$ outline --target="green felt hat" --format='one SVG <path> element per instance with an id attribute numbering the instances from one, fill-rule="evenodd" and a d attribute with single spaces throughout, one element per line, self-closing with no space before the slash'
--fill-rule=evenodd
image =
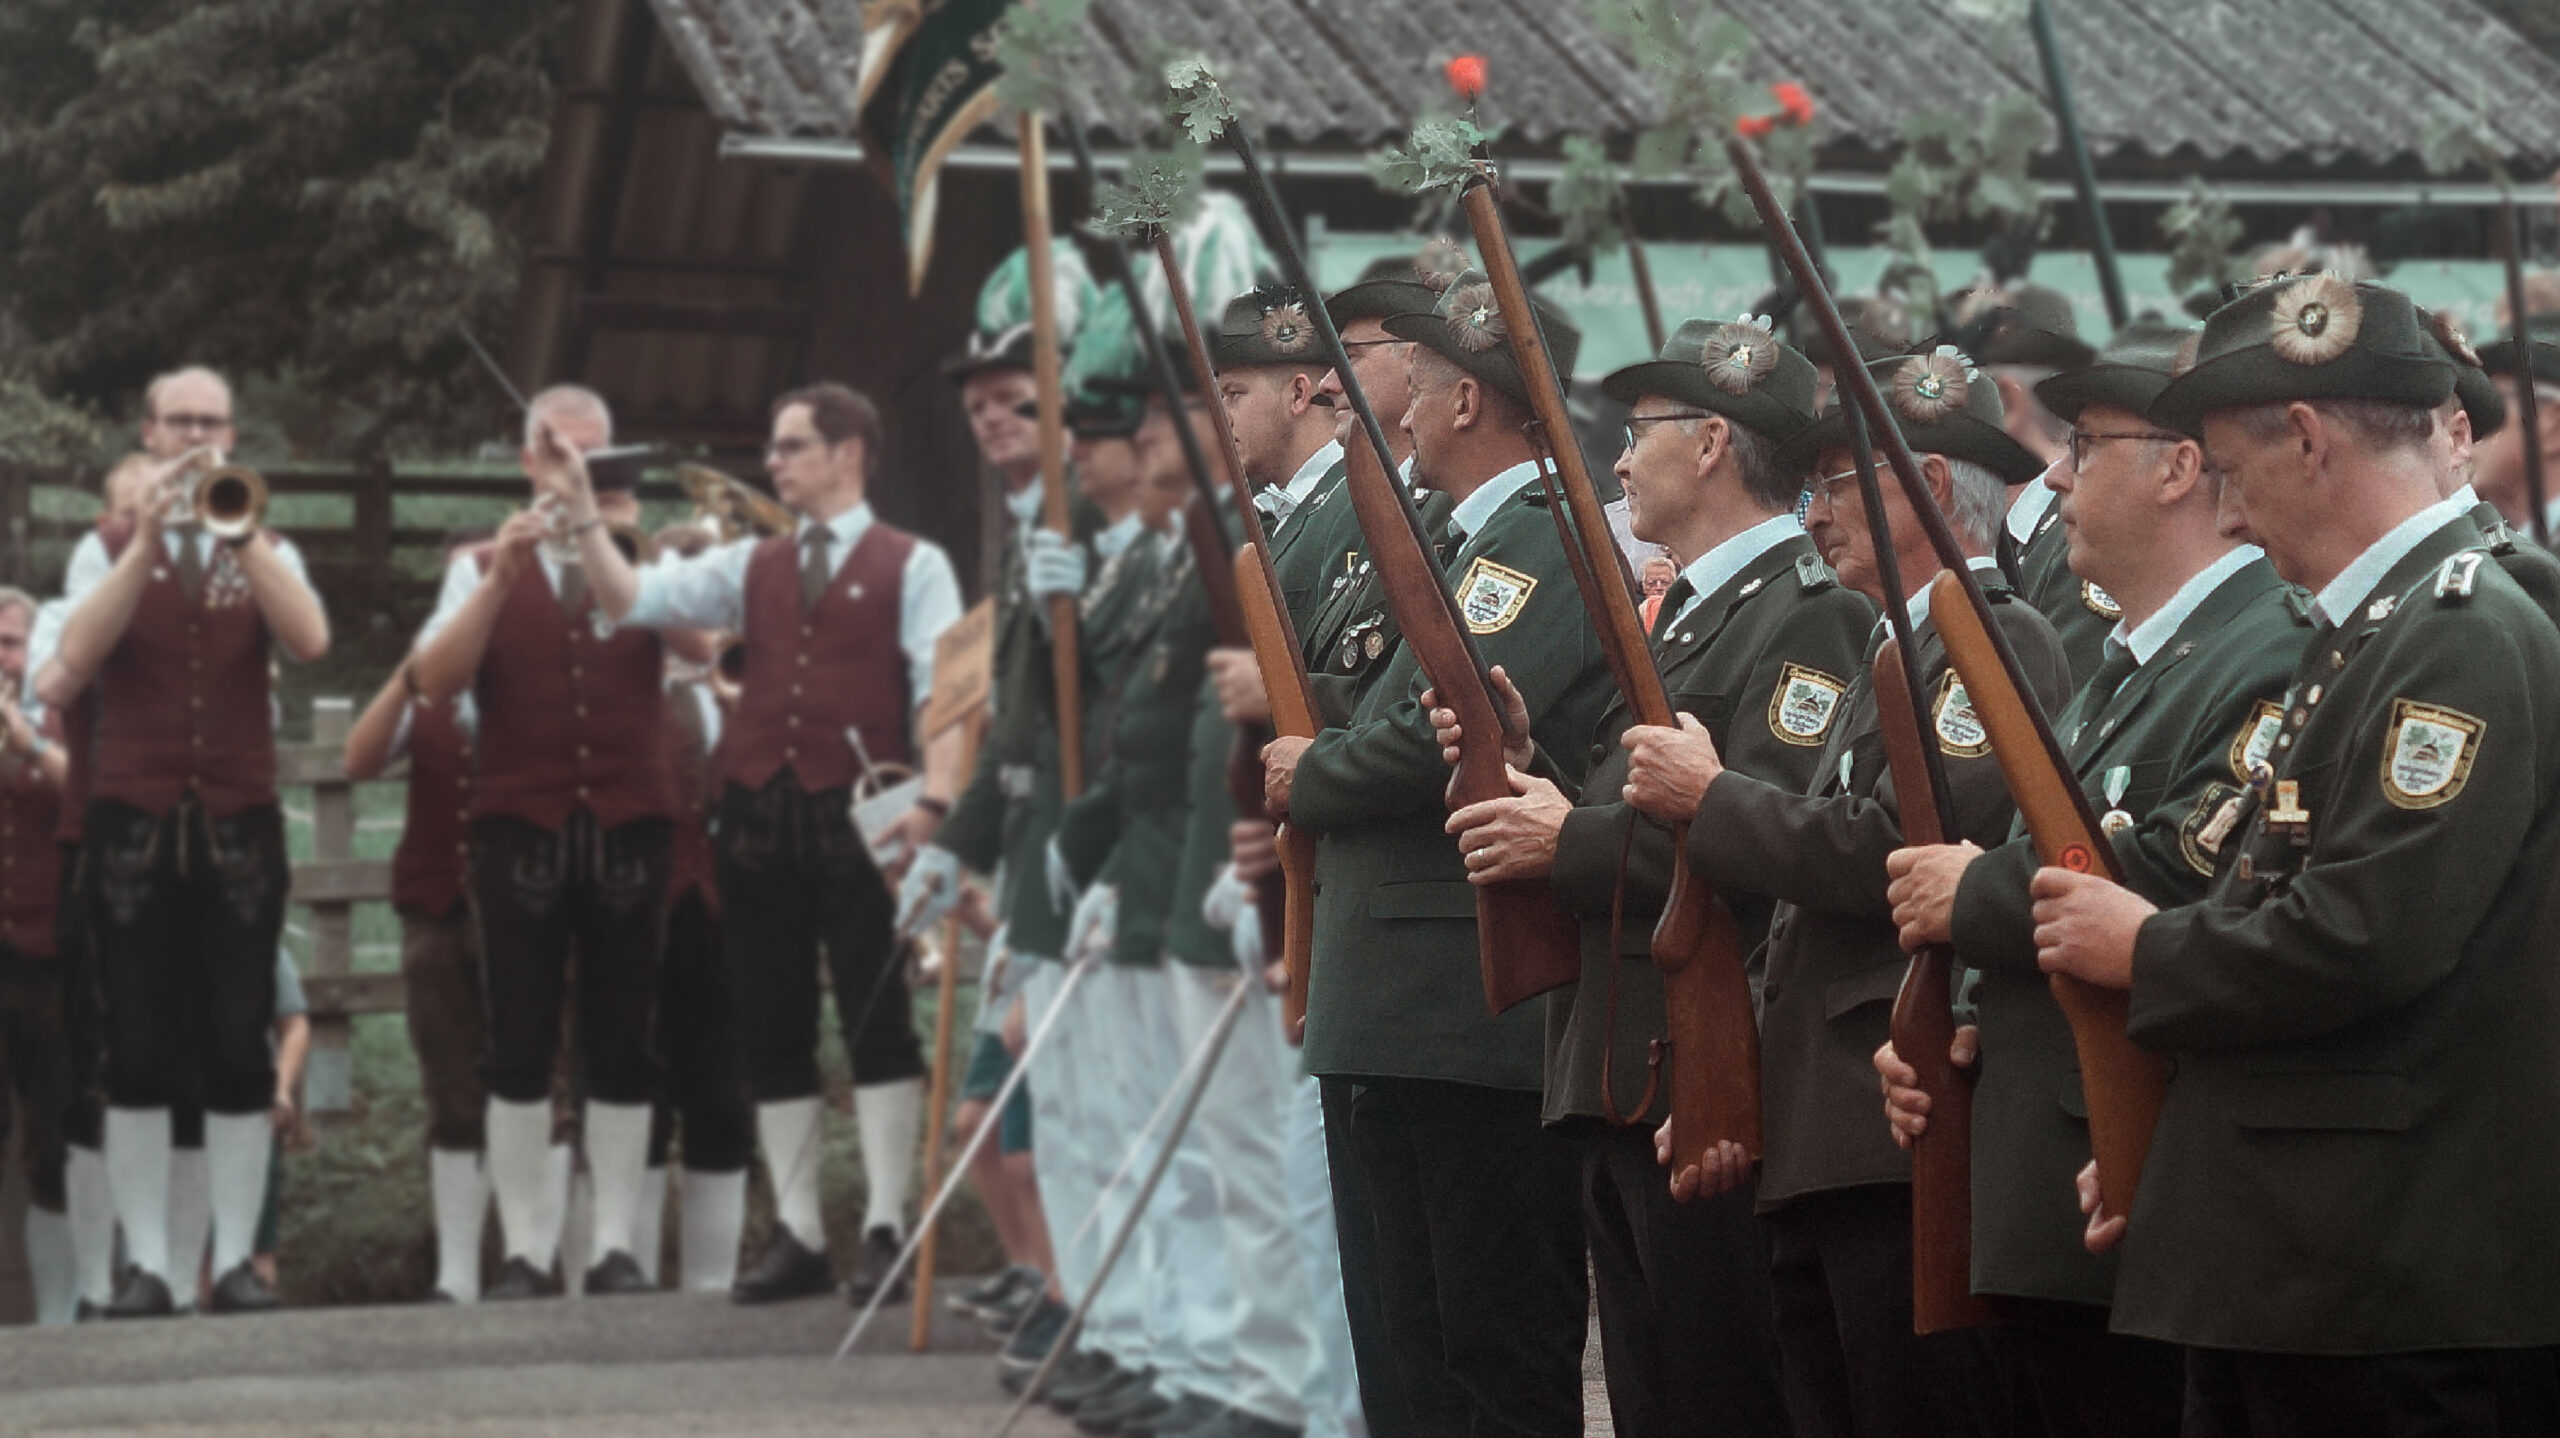
<path id="1" fill-rule="evenodd" d="M 1529 403 L 1527 385 L 1519 370 L 1504 315 L 1500 311 L 1491 283 L 1482 272 L 1470 269 L 1462 273 L 1438 299 L 1431 313 L 1390 316 L 1383 322 L 1391 335 L 1420 343 L 1472 375 L 1522 403 Z M 1580 332 L 1563 311 L 1533 294 L 1529 300 L 1560 380 L 1569 383 L 1581 339 Z"/>
<path id="2" fill-rule="evenodd" d="M 2105 404 L 2146 416 L 2159 394 L 2169 383 L 2182 346 L 2197 331 L 2192 327 L 2136 321 L 2117 331 L 2106 347 L 2086 367 L 2050 376 L 2033 387 L 2038 399 L 2049 412 L 2066 422 L 2075 422 L 2080 411 L 2089 404 Z"/>
<path id="3" fill-rule="evenodd" d="M 2067 373 L 2090 365 L 2099 353 L 2078 335 L 2075 311 L 2066 295 L 2046 287 L 2021 283 L 2008 290 L 1982 330 L 1986 337 L 1979 342 L 1980 364 L 2048 368 Z"/>
<path id="4" fill-rule="evenodd" d="M 1232 369 L 1263 366 L 1329 368 L 1305 295 L 1294 286 L 1283 284 L 1255 288 L 1226 302 L 1216 330 L 1208 340 L 1213 365 L 1222 373 Z"/>
<path id="5" fill-rule="evenodd" d="M 2407 295 L 2377 284 L 2317 274 L 2281 277 L 2255 287 L 2215 311 L 2207 321 L 2193 366 L 2177 374 L 2154 403 L 2153 421 L 2189 434 L 2199 433 L 2205 415 L 2216 410 L 2312 399 L 2368 399 L 2432 408 L 2453 392 L 2453 369 L 2431 348 L 2427 331 Z"/>
<path id="6" fill-rule="evenodd" d="M 1775 338 L 1768 318 L 1744 316 L 1732 321 L 1685 319 L 1666 340 L 1657 358 L 1620 369 L 1602 379 L 1601 388 L 1613 399 L 1632 405 L 1641 395 L 1656 395 L 1730 418 L 1782 446 L 1816 418 L 1818 376 L 1810 360 Z"/>
<path id="7" fill-rule="evenodd" d="M 1326 299 L 1326 310 L 1338 329 L 1359 318 L 1387 319 L 1400 314 L 1429 314 L 1441 295 L 1468 266 L 1465 254 L 1450 240 L 1433 241 L 1412 257 L 1382 256 L 1366 266 L 1356 282 Z"/>
<path id="8" fill-rule="evenodd" d="M 1996 383 L 1981 374 L 1969 358 L 1952 346 L 1941 345 L 1927 354 L 1899 356 L 1870 361 L 1867 366 L 1910 448 L 1917 454 L 1933 453 L 1982 464 L 2013 486 L 2037 477 L 2046 466 L 2003 430 L 2004 413 Z M 1847 447 L 1851 433 L 1839 398 L 1779 451 L 1780 465 L 1800 469 L 1810 467 L 1822 451 Z"/>
<path id="9" fill-rule="evenodd" d="M 990 368 L 1033 368 L 1033 338 L 1028 249 L 1018 247 L 998 265 L 981 288 L 973 331 L 963 351 L 944 363 L 944 374 L 955 384 Z M 1051 251 L 1058 341 L 1062 353 L 1072 353 L 1083 320 L 1100 298 L 1081 252 L 1071 239 L 1053 236 Z"/>
<path id="10" fill-rule="evenodd" d="M 2536 380 L 2560 385 L 2560 315 L 2536 315 L 2527 318 L 2524 337 L 2530 353 L 2531 371 Z M 2478 353 L 2485 369 L 2491 375 L 2516 373 L 2516 341 L 2510 337 L 2479 347 Z"/>
<path id="11" fill-rule="evenodd" d="M 1065 421 L 1079 435 L 1093 437 L 1125 435 L 1136 431 L 1143 407 L 1134 402 L 1124 383 L 1137 380 L 1144 389 L 1148 368 L 1124 287 L 1116 282 L 1101 290 L 1082 321 L 1075 345 L 1062 368 L 1062 387 L 1066 395 Z"/>
<path id="12" fill-rule="evenodd" d="M 2481 360 L 2458 325 L 2443 313 L 2421 306 L 2416 309 L 2424 327 L 2429 345 L 2454 371 L 2453 393 L 2468 419 L 2474 441 L 2486 438 L 2504 426 L 2508 415 L 2505 401 Z"/>

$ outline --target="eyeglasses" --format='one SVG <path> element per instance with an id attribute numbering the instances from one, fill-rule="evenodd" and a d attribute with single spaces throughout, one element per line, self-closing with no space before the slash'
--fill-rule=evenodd
<path id="1" fill-rule="evenodd" d="M 1345 340 L 1342 347 L 1347 351 L 1356 351 L 1376 347 L 1406 344 L 1411 342 L 1391 337 L 1387 338 L 1355 341 Z"/>
<path id="2" fill-rule="evenodd" d="M 156 423 L 171 430 L 214 432 L 230 429 L 233 422 L 229 416 L 222 416 L 195 414 L 170 414 L 156 417 Z"/>
<path id="3" fill-rule="evenodd" d="M 2075 428 L 2070 432 L 2069 445 L 2073 472 L 2077 473 L 2085 467 L 2088 450 L 2097 442 L 2111 440 L 2177 443 L 2182 441 L 2182 436 L 2157 432 L 2101 432 L 2083 431 Z"/>
<path id="4" fill-rule="evenodd" d="M 1857 481 L 1859 472 L 1855 468 L 1816 479 L 1808 486 L 1806 492 L 1808 505 L 1817 500 L 1827 505 L 1835 507 L 1842 503 L 1841 492 L 1844 487 Z"/>
<path id="5" fill-rule="evenodd" d="M 1639 425 L 1669 421 L 1703 419 L 1713 417 L 1706 411 L 1690 411 L 1642 415 L 1631 415 L 1626 421 L 1622 430 L 1624 446 L 1630 450 L 1640 441 Z"/>

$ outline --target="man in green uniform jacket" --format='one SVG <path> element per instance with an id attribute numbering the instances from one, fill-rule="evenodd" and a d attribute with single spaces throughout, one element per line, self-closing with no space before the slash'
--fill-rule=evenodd
<path id="1" fill-rule="evenodd" d="M 1689 819 L 1689 862 L 1721 894 L 1753 893 L 1775 901 L 1761 983 L 1764 1157 L 1757 1206 L 1772 1227 L 1777 1334 L 1790 1413 L 1798 1435 L 1960 1434 L 1998 1431 L 2006 1413 L 1989 1351 L 1976 1331 L 1913 1335 L 1909 1164 L 1874 1119 L 1872 1055 L 1885 1039 L 1889 1007 L 1907 966 L 1888 915 L 1885 857 L 1901 844 L 1896 792 L 1885 766 L 1876 698 L 1864 667 L 1842 700 L 1809 785 L 1792 790 L 1728 768 L 1703 726 L 1629 728 L 1628 797 L 1642 811 L 1665 822 Z M 2012 805 L 1985 735 L 1928 619 L 1926 594 L 1939 566 L 1899 485 L 1884 483 L 1889 536 L 1869 534 L 1842 414 L 1835 407 L 1781 452 L 1819 457 L 1807 528 L 1843 582 L 1878 603 L 1907 599 L 1917 631 L 1920 673 L 1962 837 L 1991 843 L 2007 835 Z M 2067 670 L 2049 623 L 2010 593 L 1991 555 L 2006 495 L 1998 465 L 2010 449 L 1995 388 L 1958 353 L 1947 349 L 1870 364 L 1986 590 L 2002 630 L 2026 667 L 2038 702 L 2057 705 L 2068 691 Z M 1747 1172 L 1713 1154 L 1708 1170 L 1674 1175 L 1674 1192 L 1710 1196 L 1739 1186 Z M 1875 556 L 1889 542 L 1907 594 L 1888 595 Z"/>
<path id="2" fill-rule="evenodd" d="M 1517 748 L 1521 796 L 1468 806 L 1450 817 L 1475 882 L 1544 878 L 1581 922 L 1582 982 L 1548 996 L 1544 1120 L 1582 1146 L 1582 1195 L 1613 1418 L 1622 1433 L 1781 1433 L 1787 1430 L 1770 1319 L 1769 1246 L 1749 1185 L 1700 1205 L 1675 1204 L 1654 1159 L 1652 1133 L 1668 1116 L 1668 1095 L 1654 1081 L 1653 1050 L 1667 1036 L 1662 982 L 1649 943 L 1673 875 L 1672 831 L 1625 803 L 1626 752 L 1617 741 L 1634 719 L 1622 697 L 1607 710 L 1582 757 L 1592 766 L 1577 796 L 1549 777 L 1554 764 Z M 1618 465 L 1636 539 L 1665 546 L 1681 570 L 1658 612 L 1652 654 L 1676 709 L 1697 717 L 1736 768 L 1791 792 L 1807 788 L 1875 621 L 1874 606 L 1836 581 L 1793 515 L 1804 472 L 1777 462 L 1777 450 L 1816 418 L 1814 366 L 1758 322 L 1688 320 L 1669 337 L 1658 359 L 1610 374 L 1603 389 L 1631 409 Z M 1736 907 L 1746 947 L 1756 947 L 1769 915 L 1765 898 L 1742 894 Z M 1462 738 L 1449 710 L 1438 711 L 1444 746 Z"/>
<path id="3" fill-rule="evenodd" d="M 2073 571 L 2104 587 L 2125 610 L 2099 671 L 2055 726 L 2132 888 L 2159 903 L 2184 903 L 2202 895 L 2228 834 L 2214 825 L 2273 746 L 2282 687 L 2310 634 L 2298 602 L 2257 550 L 2224 531 L 2217 489 L 2195 440 L 2155 426 L 2145 415 L 2169 377 L 2182 332 L 2127 327 L 2094 366 L 2038 386 L 2047 407 L 2073 425 L 2071 462 L 2054 473 Z M 1988 853 L 1965 844 L 1901 850 L 1887 861 L 1904 947 L 1953 942 L 1958 960 L 1980 976 L 1974 995 L 1980 1029 L 1959 1032 L 1957 1062 L 1988 1054 L 1973 1097 L 1973 1291 L 2004 1297 L 2032 1397 L 2053 1433 L 2175 1435 L 2183 1396 L 2182 1356 L 2172 1346 L 2106 1332 L 2115 1267 L 2085 1250 L 2069 1177 L 2089 1158 L 2090 1139 L 2071 1032 L 2036 962 L 2028 887 L 2038 862 L 2023 828 Z M 1899 1140 L 1924 1129 L 1928 1102 L 1889 1043 L 1877 1054 Z"/>
<path id="4" fill-rule="evenodd" d="M 1422 698 L 1425 681 L 1409 649 L 1399 651 L 1343 729 L 1269 746 L 1267 787 L 1275 806 L 1319 836 L 1314 959 L 1305 1047 L 1308 1067 L 1330 1086 L 1353 1087 L 1326 1115 L 1370 1212 L 1383 1325 L 1352 1324 L 1364 1391 L 1392 1385 L 1400 1412 L 1423 1431 L 1499 1429 L 1564 1437 L 1581 1433 L 1580 1354 L 1588 1304 L 1572 1145 L 1541 1129 L 1539 1013 L 1531 1005 L 1486 1017 L 1472 889 L 1446 823 L 1446 773 Z M 1454 496 L 1446 561 L 1486 660 L 1506 666 L 1532 701 L 1533 729 L 1574 762 L 1605 704 L 1610 680 L 1536 477 L 1541 453 L 1528 431 L 1529 404 L 1487 281 L 1471 272 L 1452 285 L 1433 314 L 1391 318 L 1389 333 L 1415 342 L 1409 410 L 1417 482 Z M 1541 322 L 1560 370 L 1568 372 L 1580 338 L 1562 314 L 1542 308 Z"/>
<path id="5" fill-rule="evenodd" d="M 2034 878 L 2040 964 L 2130 992 L 2130 1034 L 2173 1060 L 2167 1095 L 2129 1216 L 2092 1230 L 2093 1244 L 2122 1240 L 2115 1329 L 2188 1346 L 2189 1431 L 2244 1433 L 2496 1433 L 2496 1388 L 2510 1352 L 2560 1341 L 2560 1231 L 2548 1219 L 2560 1154 L 2532 1137 L 2560 1129 L 2560 1087 L 2549 1058 L 2560 1009 L 2552 880 L 2560 850 L 2560 634 L 2484 550 L 2462 499 L 2439 500 L 2429 438 L 2453 378 L 2398 292 L 2320 275 L 2276 279 L 2210 317 L 2196 363 L 2161 393 L 2153 420 L 2201 435 L 2229 502 L 2284 578 L 2313 592 L 2317 632 L 2290 679 L 2268 767 L 2231 818 L 2216 879 L 2202 902 L 2165 909 L 2108 882 L 2046 869 Z"/>

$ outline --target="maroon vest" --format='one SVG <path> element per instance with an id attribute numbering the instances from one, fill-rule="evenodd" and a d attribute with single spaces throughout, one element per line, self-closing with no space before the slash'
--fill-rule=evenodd
<path id="1" fill-rule="evenodd" d="M 907 659 L 900 642 L 904 568 L 917 542 L 915 537 L 875 521 L 855 546 L 814 608 L 804 616 L 801 607 L 798 545 L 792 536 L 763 540 L 751 555 L 745 585 L 746 664 L 737 711 L 722 745 L 725 778 L 755 791 L 787 767 L 811 793 L 846 786 L 856 778 L 860 767 L 843 731 L 856 729 L 874 763 L 912 763 L 909 729 L 913 704 Z"/>
<path id="2" fill-rule="evenodd" d="M 403 830 L 392 861 L 392 899 L 396 909 L 431 917 L 451 915 L 463 899 L 471 798 L 471 750 L 454 718 L 452 706 L 417 700 L 410 705 L 407 802 Z"/>
<path id="3" fill-rule="evenodd" d="M 574 618 L 564 613 L 539 562 L 528 559 L 507 596 L 474 680 L 479 742 L 473 808 L 474 817 L 513 817 L 556 830 L 582 805 L 607 829 L 638 819 L 672 817 L 678 810 L 670 776 L 662 691 L 663 656 L 656 633 L 628 628 L 599 639 L 591 603 Z M 485 574 L 491 559 L 485 545 L 473 557 Z"/>
<path id="4" fill-rule="evenodd" d="M 697 697 L 692 685 L 679 685 L 668 691 L 671 779 L 681 807 L 673 826 L 667 894 L 670 906 L 698 888 L 711 917 L 719 917 L 715 859 L 710 836 L 711 798 L 711 756 L 706 753 Z"/>
<path id="5" fill-rule="evenodd" d="M 22 759 L 0 769 L 0 936 L 21 957 L 48 958 L 56 953 L 55 925 L 62 857 L 57 835 L 63 806 L 62 792 L 44 779 L 40 764 Z"/>
<path id="6" fill-rule="evenodd" d="M 213 817 L 225 817 L 275 802 L 275 747 L 269 683 L 270 633 L 227 546 L 216 544 L 200 597 L 191 602 L 184 594 L 173 562 L 159 556 L 127 630 L 96 677 L 99 708 L 91 799 L 119 801 L 154 815 L 168 811 L 191 789 Z M 109 555 L 121 554 L 126 538 L 108 535 Z"/>

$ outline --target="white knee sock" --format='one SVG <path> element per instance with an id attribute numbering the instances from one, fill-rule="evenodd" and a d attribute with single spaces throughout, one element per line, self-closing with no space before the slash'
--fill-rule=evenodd
<path id="1" fill-rule="evenodd" d="M 508 1258 L 523 1258 L 537 1270 L 548 1272 L 556 1252 L 558 1225 L 556 1210 L 546 1214 L 547 1172 L 552 1116 L 548 1100 L 522 1103 L 490 1097 L 484 1126 L 487 1176 L 501 1222 L 503 1244 Z"/>
<path id="2" fill-rule="evenodd" d="M 74 1146 L 69 1150 L 66 1170 L 67 1212 L 70 1242 L 74 1253 L 78 1297 L 100 1307 L 112 1299 L 116 1215 L 102 1151 Z"/>
<path id="3" fill-rule="evenodd" d="M 66 1215 L 31 1206 L 27 1210 L 25 1232 L 26 1251 L 37 1324 L 47 1326 L 67 1325 L 74 1320 L 78 1296 L 76 1267 L 71 1247 L 69 1222 Z"/>
<path id="4" fill-rule="evenodd" d="M 171 1280 L 169 1240 L 172 1151 L 169 1110 L 109 1108 L 105 1117 L 104 1165 L 110 1180 L 115 1216 L 125 1229 L 128 1259 L 136 1267 L 167 1282 Z"/>
<path id="5" fill-rule="evenodd" d="M 593 1192 L 593 1254 L 597 1262 L 613 1252 L 634 1252 L 636 1215 L 641 1200 L 652 1111 L 648 1104 L 614 1104 L 591 1100 L 585 1106 L 584 1141 Z"/>
<path id="6" fill-rule="evenodd" d="M 201 1148 L 175 1147 L 171 1153 L 168 1196 L 169 1276 L 176 1305 L 182 1309 L 189 1307 L 196 1297 L 199 1273 L 206 1257 L 211 1218 L 211 1200 L 206 1152 Z"/>
<path id="7" fill-rule="evenodd" d="M 434 1148 L 429 1152 L 431 1198 L 437 1238 L 437 1290 L 459 1303 L 476 1302 L 480 1295 L 480 1258 L 485 1217 L 489 1202 L 489 1189 L 479 1152 Z"/>
<path id="8" fill-rule="evenodd" d="M 213 1272 L 217 1279 L 251 1258 L 265 1201 L 273 1135 L 268 1113 L 246 1114 L 207 1114 L 205 1155 L 213 1235 Z"/>
<path id="9" fill-rule="evenodd" d="M 680 1254 L 684 1290 L 694 1292 L 727 1292 L 734 1282 L 745 1214 L 746 1171 L 704 1172 L 684 1170 L 681 1183 Z"/>
<path id="10" fill-rule="evenodd" d="M 922 1115 L 923 1080 L 912 1079 L 854 1089 L 854 1101 L 867 1188 L 864 1234 L 884 1226 L 903 1238 L 906 1198 L 915 1162 Z"/>
<path id="11" fill-rule="evenodd" d="M 633 1254 L 643 1273 L 653 1285 L 658 1283 L 663 1236 L 663 1221 L 668 1183 L 667 1170 L 662 1164 L 645 1168 L 632 1227 Z"/>
<path id="12" fill-rule="evenodd" d="M 571 1146 L 564 1143 L 550 1143 L 544 1155 L 536 1231 L 542 1244 L 542 1265 L 547 1266 L 559 1254 L 567 1238 L 576 1186 L 576 1156 Z M 583 1270 L 582 1265 L 571 1264 L 571 1276 L 574 1280 Z"/>
<path id="13" fill-rule="evenodd" d="M 827 1249 L 819 1198 L 819 1153 L 817 1144 L 821 1103 L 817 1097 L 758 1104 L 757 1125 L 776 1197 L 777 1219 L 805 1248 L 822 1253 Z"/>

